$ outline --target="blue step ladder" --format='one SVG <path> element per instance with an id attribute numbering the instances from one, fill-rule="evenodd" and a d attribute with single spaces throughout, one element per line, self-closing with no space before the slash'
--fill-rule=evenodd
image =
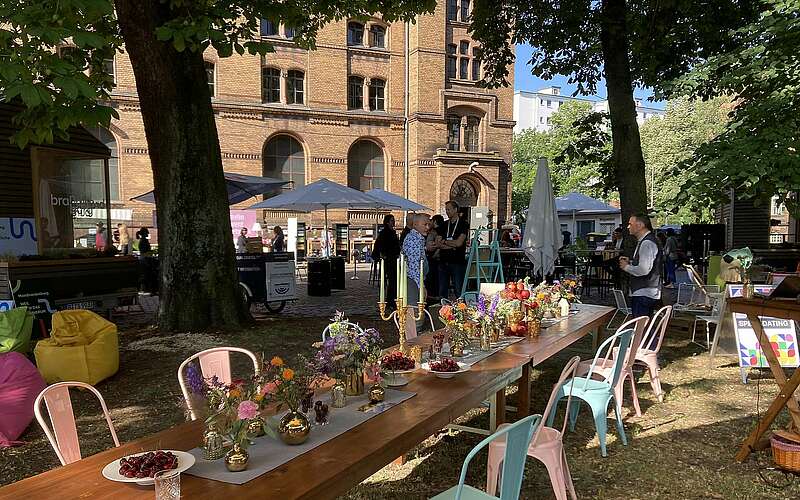
<path id="1" fill-rule="evenodd" d="M 466 274 L 460 294 L 462 298 L 468 291 L 480 292 L 481 283 L 504 283 L 504 279 L 497 229 L 480 227 L 473 230 L 466 270 Z M 481 244 L 488 241 L 488 244 Z"/>

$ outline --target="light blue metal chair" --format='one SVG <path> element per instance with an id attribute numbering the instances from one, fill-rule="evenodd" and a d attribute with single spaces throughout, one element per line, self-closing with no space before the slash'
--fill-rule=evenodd
<path id="1" fill-rule="evenodd" d="M 580 408 L 580 402 L 574 398 L 585 401 L 591 408 L 600 443 L 601 455 L 607 457 L 606 443 L 608 406 L 613 398 L 617 430 L 623 445 L 628 445 L 621 416 L 621 402 L 616 399 L 614 389 L 619 379 L 624 373 L 624 365 L 628 352 L 631 348 L 634 334 L 634 329 L 627 329 L 616 333 L 603 342 L 597 350 L 588 373 L 587 377 L 575 377 L 565 382 L 559 390 L 558 402 L 569 396 L 570 390 L 573 399 L 568 408 L 570 429 L 573 432 Z M 613 367 L 603 380 L 596 380 L 591 378 L 594 368 L 605 352 L 609 352 L 618 348 L 618 354 L 614 360 Z M 551 428 L 555 415 L 555 409 L 547 416 L 547 426 Z"/>
<path id="2" fill-rule="evenodd" d="M 517 500 L 520 494 L 528 448 L 534 431 L 541 421 L 541 415 L 531 415 L 499 430 L 486 438 L 473 448 L 467 456 L 462 467 L 459 484 L 435 496 L 432 500 L 482 500 L 486 499 Z M 505 435 L 506 444 L 501 476 L 500 497 L 494 496 L 471 486 L 464 484 L 469 463 L 475 456 L 479 452 L 494 440 Z"/>

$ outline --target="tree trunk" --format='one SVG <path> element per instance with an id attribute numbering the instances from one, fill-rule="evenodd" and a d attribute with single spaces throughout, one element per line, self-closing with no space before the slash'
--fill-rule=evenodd
<path id="1" fill-rule="evenodd" d="M 601 43 L 604 60 L 604 74 L 606 82 L 612 133 L 613 158 L 612 160 L 618 188 L 624 226 L 630 216 L 639 212 L 647 212 L 647 189 L 645 177 L 645 165 L 642 152 L 634 98 L 629 56 L 630 50 L 626 22 L 626 0 L 602 0 L 601 27 Z"/>
<path id="2" fill-rule="evenodd" d="M 172 331 L 189 331 L 214 327 L 239 325 L 249 317 L 239 294 L 226 188 L 224 181 L 219 143 L 209 92 L 202 53 L 186 50 L 178 53 L 170 43 L 157 41 L 155 29 L 172 17 L 168 3 L 157 0 L 115 0 L 115 6 L 126 49 L 133 68 L 153 173 L 159 230 L 160 292 L 159 327 Z"/>

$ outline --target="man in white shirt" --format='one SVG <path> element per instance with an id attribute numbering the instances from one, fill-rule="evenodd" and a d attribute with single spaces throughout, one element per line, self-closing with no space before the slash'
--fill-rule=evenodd
<path id="1" fill-rule="evenodd" d="M 630 234 L 637 238 L 637 245 L 632 258 L 620 257 L 620 269 L 631 275 L 630 282 L 631 309 L 633 317 L 651 316 L 656 305 L 661 299 L 662 252 L 652 231 L 652 227 L 649 217 L 643 214 L 637 214 L 630 217 L 628 227 Z"/>

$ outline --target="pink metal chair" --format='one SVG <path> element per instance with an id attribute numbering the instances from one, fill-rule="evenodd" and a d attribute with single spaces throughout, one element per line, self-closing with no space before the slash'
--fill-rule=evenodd
<path id="1" fill-rule="evenodd" d="M 659 402 L 663 402 L 664 394 L 660 382 L 660 371 L 657 356 L 662 344 L 672 313 L 672 306 L 665 306 L 658 310 L 652 318 L 636 352 L 634 362 L 646 365 L 649 373 L 651 387 Z"/>
<path id="2" fill-rule="evenodd" d="M 615 397 L 621 407 L 622 406 L 624 391 L 624 384 L 626 380 L 630 381 L 633 402 L 636 416 L 641 416 L 641 411 L 635 381 L 633 374 L 632 368 L 635 361 L 634 348 L 627 350 L 627 356 L 624 362 L 623 371 L 614 388 L 615 393 Z M 617 333 L 628 329 L 634 329 L 634 337 L 631 344 L 633 346 L 640 346 L 649 320 L 647 316 L 642 316 L 629 320 L 618 327 Z M 613 370 L 616 350 L 609 349 L 602 358 L 598 359 L 593 369 L 593 373 L 607 379 Z M 592 365 L 592 360 L 581 362 L 578 368 L 578 376 L 586 376 Z"/>
<path id="3" fill-rule="evenodd" d="M 258 359 L 255 354 L 246 349 L 235 347 L 218 347 L 205 350 L 195 354 L 185 360 L 179 367 L 177 372 L 177 376 L 182 393 L 190 413 L 192 420 L 196 420 L 196 415 L 191 405 L 191 401 L 183 374 L 187 365 L 198 358 L 203 377 L 207 379 L 216 376 L 221 383 L 230 384 L 232 380 L 230 364 L 230 352 L 238 352 L 249 356 L 252 361 L 254 370 L 254 374 L 258 374 L 260 370 Z"/>
<path id="4" fill-rule="evenodd" d="M 561 430 L 545 426 L 544 421 L 539 425 L 532 437 L 527 454 L 543 463 L 547 469 L 555 495 L 557 500 L 567 500 L 567 492 L 572 500 L 577 500 L 576 494 L 569 470 L 562 439 L 566 429 L 568 412 L 566 411 Z M 492 495 L 496 493 L 499 471 L 505 452 L 506 440 L 501 438 L 490 443 L 488 455 L 486 492 Z M 580 361 L 580 357 L 576 356 L 567 362 L 549 398 L 544 414 L 546 416 L 555 411 L 559 395 L 559 390 L 566 380 L 575 378 Z M 566 409 L 570 408 L 572 393 L 570 388 Z M 509 424 L 503 424 L 499 429 Z"/>
<path id="5" fill-rule="evenodd" d="M 78 438 L 76 424 L 69 392 L 69 387 L 79 387 L 89 390 L 98 398 L 116 448 L 120 446 L 108 409 L 100 392 L 91 385 L 81 382 L 60 382 L 45 388 L 34 401 L 34 414 L 39 423 L 63 466 L 82 459 Z M 52 432 L 42 415 L 40 406 L 43 399 L 45 402 L 53 429 Z"/>

